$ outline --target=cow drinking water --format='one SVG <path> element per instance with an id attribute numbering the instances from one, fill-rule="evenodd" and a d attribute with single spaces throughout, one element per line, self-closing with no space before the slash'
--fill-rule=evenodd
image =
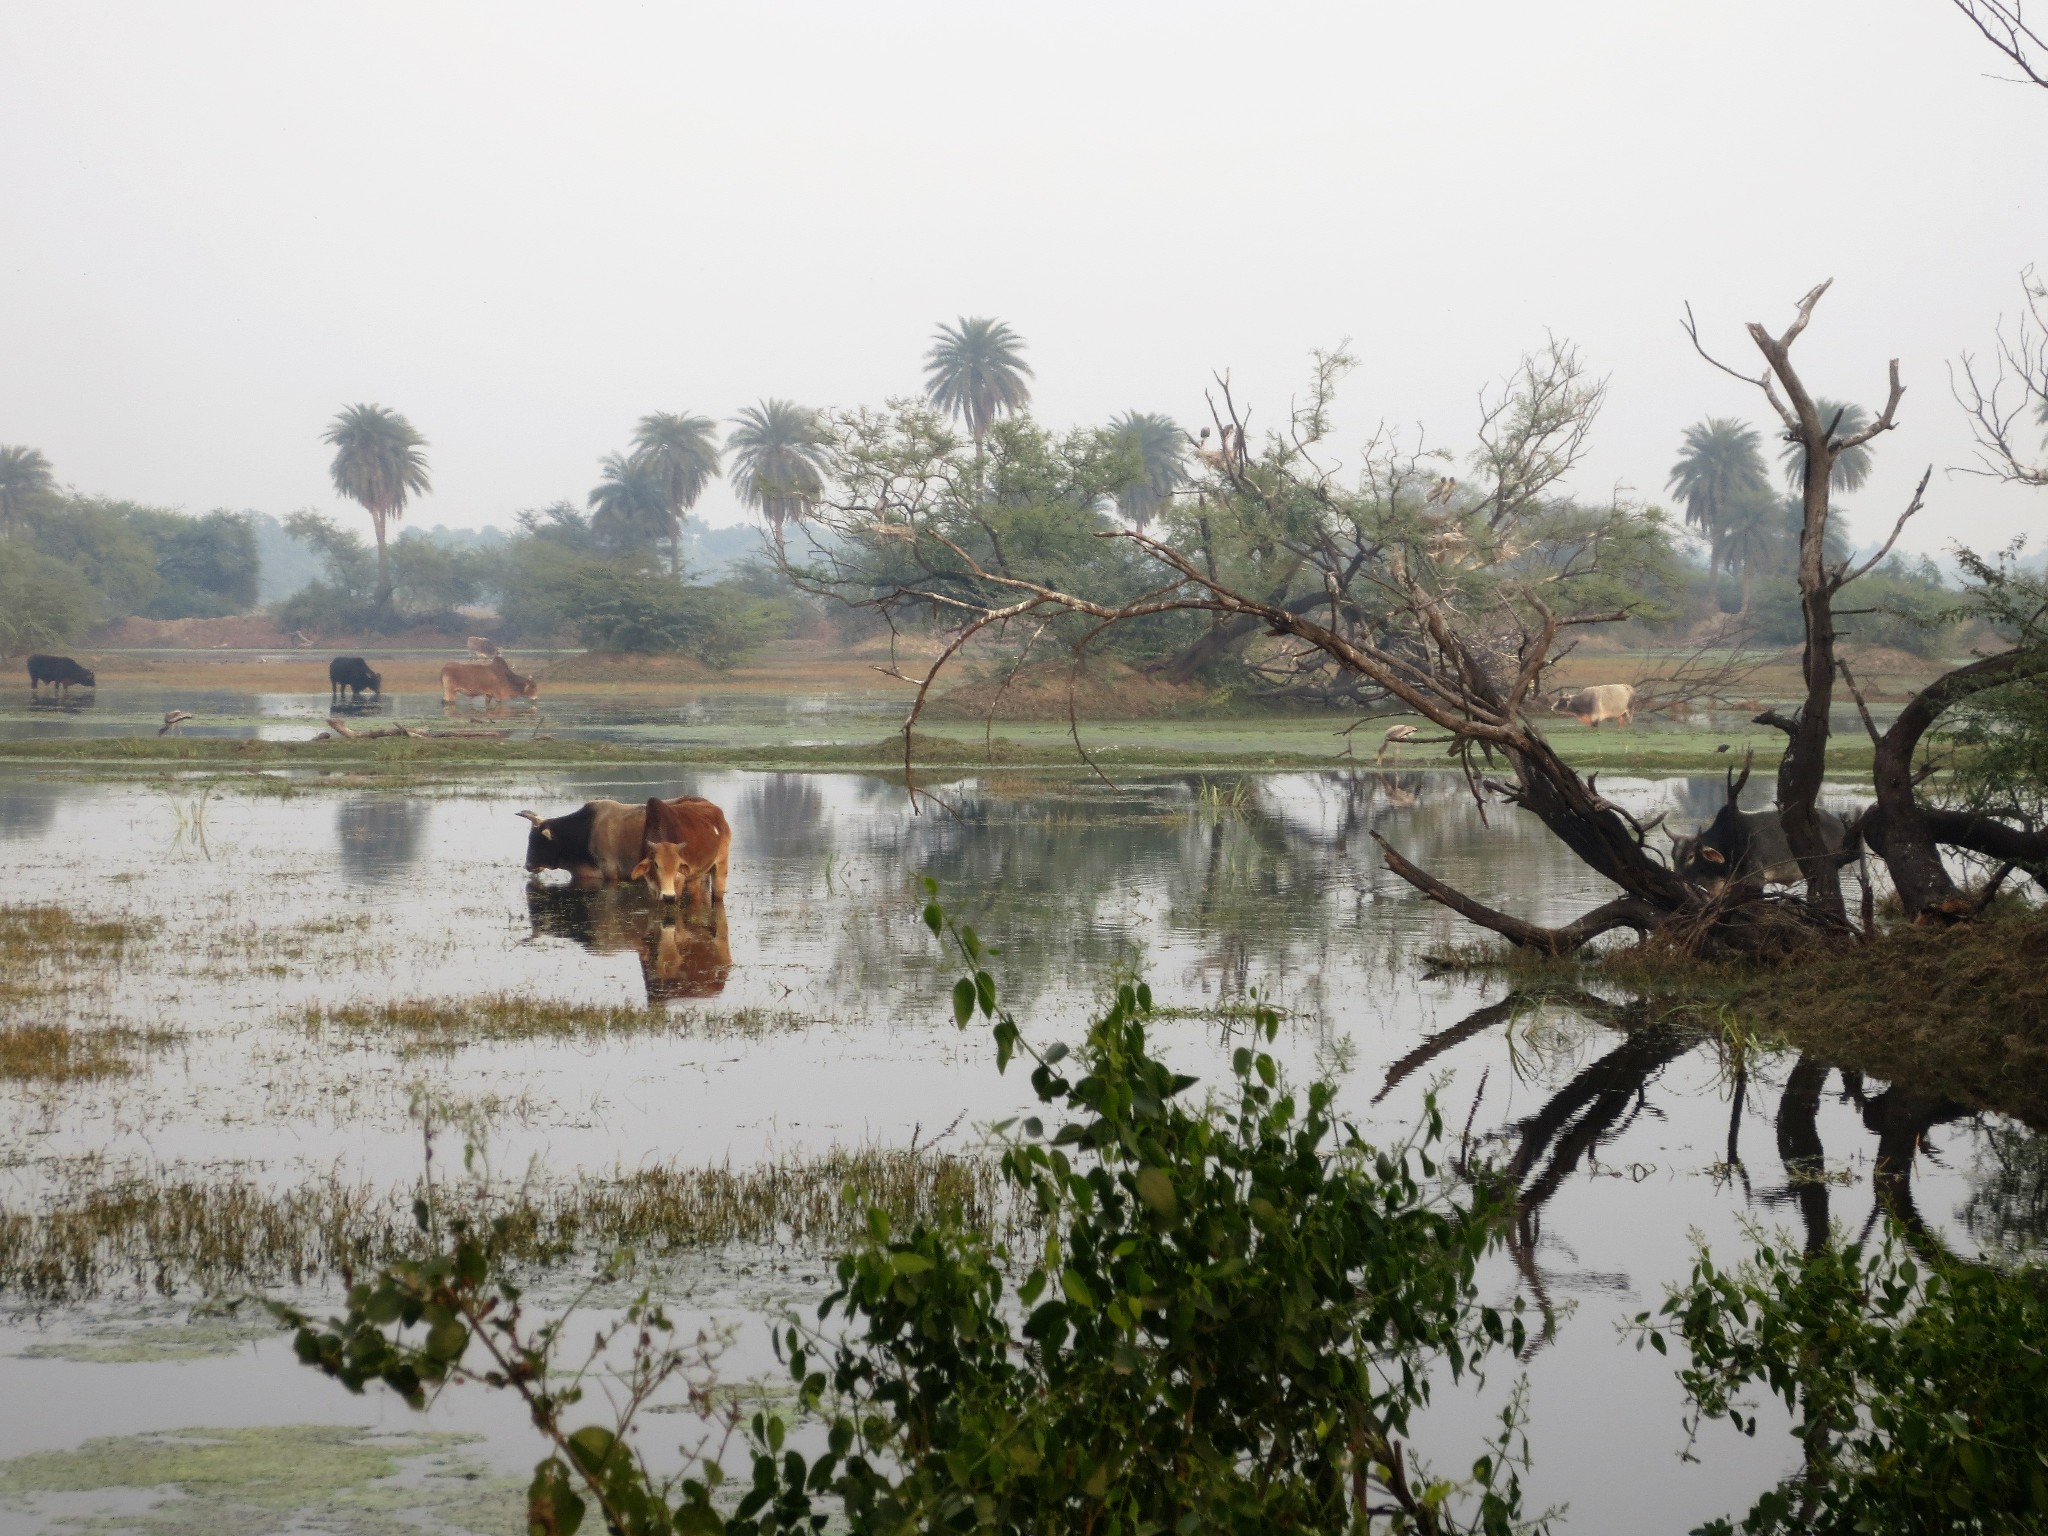
<path id="1" fill-rule="evenodd" d="M 362 657 L 335 657 L 329 662 L 330 704 L 338 703 L 343 690 L 351 692 L 352 702 L 360 703 L 362 695 L 366 690 L 381 700 L 381 675 L 370 668 Z"/>
<path id="2" fill-rule="evenodd" d="M 1596 728 L 1602 721 L 1613 720 L 1623 727 L 1632 725 L 1635 688 L 1628 684 L 1605 684 L 1562 692 L 1551 702 L 1554 712 L 1570 714 L 1589 728 Z"/>
<path id="3" fill-rule="evenodd" d="M 81 666 L 70 657 L 41 654 L 32 654 L 26 658 L 33 696 L 42 683 L 52 684 L 60 693 L 67 692 L 73 686 L 96 688 L 95 672 Z"/>
<path id="4" fill-rule="evenodd" d="M 458 698 L 482 697 L 494 704 L 501 704 L 515 696 L 533 700 L 537 695 L 538 685 L 536 677 L 516 674 L 501 655 L 486 663 L 470 662 L 446 663 L 440 671 L 444 705 L 455 703 Z"/>

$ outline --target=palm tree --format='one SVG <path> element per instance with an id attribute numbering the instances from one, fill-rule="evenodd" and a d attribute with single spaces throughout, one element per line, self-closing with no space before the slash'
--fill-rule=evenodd
<path id="1" fill-rule="evenodd" d="M 1164 415 L 1132 411 L 1111 420 L 1109 429 L 1113 442 L 1136 452 L 1141 475 L 1115 494 L 1120 511 L 1141 533 L 1184 480 L 1183 462 L 1186 437 L 1177 424 Z"/>
<path id="2" fill-rule="evenodd" d="M 1030 401 L 1030 389 L 1024 381 L 1033 371 L 1020 357 L 1025 343 L 1006 323 L 984 317 L 962 317 L 956 326 L 940 325 L 926 360 L 927 394 L 940 408 L 964 421 L 974 440 L 978 458 L 987 432 L 998 414 L 1023 410 Z"/>
<path id="3" fill-rule="evenodd" d="M 788 401 L 772 398 L 738 412 L 726 445 L 732 454 L 732 482 L 740 500 L 761 510 L 779 544 L 785 523 L 804 519 L 822 495 L 828 433 L 817 413 Z"/>
<path id="4" fill-rule="evenodd" d="M 1725 559 L 1732 569 L 1727 545 L 1732 526 L 1748 517 L 1753 504 L 1771 500 L 1758 432 L 1747 424 L 1730 418 L 1709 418 L 1684 432 L 1681 455 L 1670 472 L 1669 487 L 1685 504 L 1685 522 L 1699 529 L 1710 545 L 1710 588 L 1716 608 L 1719 604 L 1719 574 Z"/>
<path id="5" fill-rule="evenodd" d="M 601 541 L 621 555 L 655 546 L 674 526 L 657 464 L 645 456 L 613 453 L 602 461 L 602 482 L 589 492 L 587 501 L 592 510 L 591 529 Z"/>
<path id="6" fill-rule="evenodd" d="M 1865 443 L 1840 454 L 1835 459 L 1830 476 L 1830 489 L 1837 493 L 1852 493 L 1867 481 L 1872 465 L 1872 448 Z M 1864 409 L 1856 404 L 1817 398 L 1814 404 L 1823 427 L 1840 420 L 1833 427 L 1832 435 L 1839 438 L 1851 435 L 1870 425 L 1871 419 Z M 1787 487 L 1796 492 L 1803 488 L 1805 451 L 1803 443 L 1789 440 L 1780 455 Z"/>
<path id="7" fill-rule="evenodd" d="M 379 405 L 357 404 L 340 411 L 322 437 L 337 449 L 331 467 L 332 482 L 339 493 L 363 506 L 373 522 L 378 558 L 378 606 L 389 608 L 392 591 L 387 552 L 387 525 L 400 519 L 411 496 L 432 491 L 424 452 L 426 441 L 404 416 Z"/>
<path id="8" fill-rule="evenodd" d="M 652 413 L 640 419 L 634 438 L 635 456 L 648 462 L 659 484 L 670 524 L 672 576 L 680 583 L 682 524 L 685 514 L 699 500 L 709 481 L 722 473 L 715 423 L 707 417 L 674 413 Z"/>
<path id="9" fill-rule="evenodd" d="M 1751 610 L 1753 578 L 1759 570 L 1767 571 L 1784 563 L 1787 532 L 1783 503 L 1771 495 L 1752 498 L 1738 505 L 1724 531 L 1724 545 L 1729 567 L 1740 566 L 1741 576 L 1740 616 L 1747 616 Z"/>
<path id="10" fill-rule="evenodd" d="M 54 490 L 55 484 L 50 464 L 40 450 L 20 445 L 0 445 L 0 528 L 10 532 L 18 528 L 23 517 L 33 503 Z"/>

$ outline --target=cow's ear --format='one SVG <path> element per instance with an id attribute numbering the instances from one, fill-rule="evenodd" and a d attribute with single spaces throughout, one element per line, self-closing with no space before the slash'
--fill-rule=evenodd
<path id="1" fill-rule="evenodd" d="M 543 826 L 540 829 L 540 834 L 544 839 L 552 841 L 554 837 L 553 829 Z"/>
<path id="2" fill-rule="evenodd" d="M 650 871 L 651 865 L 649 860 L 642 858 L 630 872 L 629 878 L 637 880 L 645 879 Z"/>
<path id="3" fill-rule="evenodd" d="M 1724 855 L 1717 849 L 1710 847 L 1702 850 L 1702 856 L 1707 860 L 1716 864 L 1721 864 L 1725 863 Z"/>

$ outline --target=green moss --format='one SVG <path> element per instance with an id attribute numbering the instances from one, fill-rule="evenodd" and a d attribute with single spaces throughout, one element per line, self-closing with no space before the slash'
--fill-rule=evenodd
<path id="1" fill-rule="evenodd" d="M 110 1508 L 58 1515 L 47 1523 L 50 1530 L 90 1536 L 121 1531 L 143 1536 L 272 1536 L 284 1528 L 317 1531 L 330 1536 L 413 1536 L 436 1529 L 511 1536 L 525 1523 L 520 1483 L 454 1454 L 477 1437 L 447 1433 L 388 1434 L 355 1426 L 290 1425 L 233 1429 L 195 1429 L 96 1439 L 72 1450 L 36 1453 L 0 1463 L 0 1498 L 17 1507 L 39 1495 L 64 1495 L 69 1510 L 85 1495 L 141 1490 L 158 1495 L 148 1507 L 136 1512 L 132 1495 Z"/>

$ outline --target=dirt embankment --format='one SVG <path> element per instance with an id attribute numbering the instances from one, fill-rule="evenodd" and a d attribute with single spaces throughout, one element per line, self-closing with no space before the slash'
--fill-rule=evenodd
<path id="1" fill-rule="evenodd" d="M 1025 667 L 1012 676 L 1002 670 L 985 670 L 934 699 L 926 711 L 936 719 L 982 719 L 990 716 L 999 721 L 1046 721 L 1067 719 L 1070 707 L 1082 717 L 1095 720 L 1127 720 L 1199 713 L 1212 703 L 1212 694 L 1200 685 L 1169 683 L 1112 660 L 1090 663 L 1076 676 L 1069 664 L 1056 662 Z"/>

